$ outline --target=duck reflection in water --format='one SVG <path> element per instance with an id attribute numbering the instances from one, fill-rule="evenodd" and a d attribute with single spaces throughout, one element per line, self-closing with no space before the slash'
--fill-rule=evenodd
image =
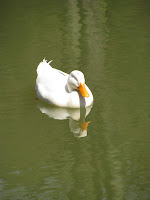
<path id="1" fill-rule="evenodd" d="M 55 107 L 42 102 L 38 102 L 37 105 L 41 112 L 45 114 L 49 117 L 58 120 L 62 120 L 69 119 L 69 126 L 70 130 L 74 135 L 74 136 L 78 138 L 85 137 L 87 136 L 87 129 L 90 122 L 90 121 L 85 122 L 85 119 L 90 112 L 92 107 L 92 105 L 88 107 L 76 108 L 67 108 Z"/>

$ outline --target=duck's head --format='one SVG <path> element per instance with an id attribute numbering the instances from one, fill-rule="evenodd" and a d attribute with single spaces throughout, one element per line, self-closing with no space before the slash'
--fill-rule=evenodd
<path id="1" fill-rule="evenodd" d="M 83 97 L 89 97 L 89 95 L 85 87 L 85 80 L 84 76 L 82 72 L 77 70 L 75 70 L 71 72 L 68 78 L 68 82 L 67 83 L 69 92 L 71 92 L 75 90 L 79 90 L 81 93 Z"/>

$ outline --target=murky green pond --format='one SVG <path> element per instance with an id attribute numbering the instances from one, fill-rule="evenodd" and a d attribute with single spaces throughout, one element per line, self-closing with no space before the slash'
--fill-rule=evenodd
<path id="1" fill-rule="evenodd" d="M 146 0 L 131 0 L 123 1 L 117 0 L 113 1 L 107 0 L 32 0 L 28 1 L 10 0 L 1 1 L 0 12 L 0 140 L 0 199 L 5 200 L 83 200 L 123 200 L 150 200 L 150 194 L 150 2 Z M 82 71 L 85 76 L 87 84 L 93 93 L 94 97 L 93 107 L 88 110 L 71 110 L 54 108 L 36 99 L 35 85 L 37 65 L 44 57 L 49 60 L 53 60 L 52 66 L 68 73 L 75 69 Z M 87 131 L 83 133 L 81 123 L 90 121 Z M 80 121 L 72 116 L 79 115 Z"/>

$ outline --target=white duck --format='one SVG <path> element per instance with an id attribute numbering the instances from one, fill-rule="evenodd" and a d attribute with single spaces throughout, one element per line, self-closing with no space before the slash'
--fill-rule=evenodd
<path id="1" fill-rule="evenodd" d="M 52 62 L 53 61 L 47 62 L 45 59 L 38 65 L 37 70 L 37 75 L 36 84 L 35 88 L 37 92 L 37 97 L 42 100 L 56 106 L 62 107 L 75 108 L 86 107 L 90 106 L 93 102 L 93 97 L 92 93 L 85 83 L 85 81 L 83 73 L 77 70 L 72 71 L 70 74 L 65 73 L 59 70 L 55 69 L 50 66 L 50 62 Z"/>

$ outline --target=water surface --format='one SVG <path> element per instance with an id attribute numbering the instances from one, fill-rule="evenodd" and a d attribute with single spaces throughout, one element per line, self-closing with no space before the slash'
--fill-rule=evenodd
<path id="1" fill-rule="evenodd" d="M 137 200 L 139 199 L 146 200 L 150 199 L 150 136 L 149 132 L 150 128 L 150 86 L 150 59 L 149 55 L 150 49 L 150 16 L 149 11 L 150 5 L 149 1 L 132 0 L 122 1 L 116 0 L 112 2 L 108 0 L 71 0 L 63 1 L 59 0 L 29 1 L 7 0 L 1 2 L 0 13 L 0 97 L 0 122 L 1 126 L 0 137 L 0 199 L 7 200 L 62 199 L 86 199 L 93 200 L 102 199 L 108 200 L 112 199 L 116 200 L 127 199 Z M 86 82 L 95 97 L 93 106 L 86 117 L 86 111 L 76 111 L 55 109 L 36 100 L 35 84 L 36 76 L 36 67 L 44 57 L 49 60 L 53 60 L 52 66 L 68 73 L 75 69 L 81 70 L 85 74 Z M 81 134 L 81 123 L 91 121 L 85 134 Z"/>

